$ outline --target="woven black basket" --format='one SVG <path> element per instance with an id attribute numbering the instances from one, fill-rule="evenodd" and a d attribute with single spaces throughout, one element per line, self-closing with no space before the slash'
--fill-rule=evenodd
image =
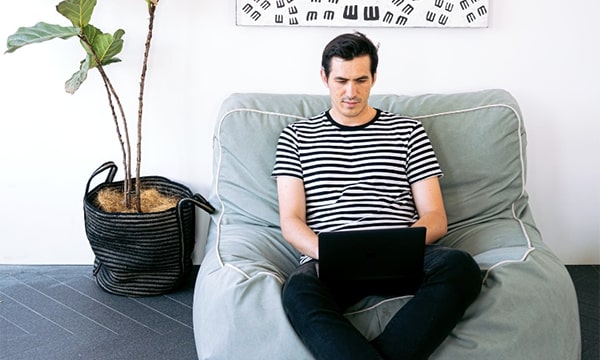
<path id="1" fill-rule="evenodd" d="M 84 199 L 85 228 L 87 237 L 95 256 L 93 275 L 101 288 L 113 294 L 132 296 L 146 296 L 162 294 L 176 289 L 192 267 L 191 255 L 195 242 L 195 205 L 212 214 L 214 209 L 205 198 L 198 194 L 192 194 L 189 188 L 165 178 L 156 176 L 142 177 L 141 182 L 144 188 L 153 187 L 163 194 L 180 198 L 176 207 L 164 211 L 152 213 L 111 213 L 100 210 L 96 204 L 97 195 L 103 189 L 108 188 L 123 189 L 123 181 L 112 182 L 118 168 L 113 162 L 107 162 L 98 168 L 91 176 L 87 184 Z M 90 191 L 90 184 L 96 176 L 108 170 L 107 180 Z"/>

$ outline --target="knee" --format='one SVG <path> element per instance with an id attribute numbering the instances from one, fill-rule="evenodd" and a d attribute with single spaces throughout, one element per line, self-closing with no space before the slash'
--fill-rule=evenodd
<path id="1" fill-rule="evenodd" d="M 461 250 L 453 249 L 453 251 L 448 252 L 447 261 L 449 265 L 458 276 L 466 281 L 481 282 L 481 272 L 479 266 L 470 254 L 466 252 Z"/>
<path id="2" fill-rule="evenodd" d="M 481 271 L 478 265 L 471 255 L 461 250 L 455 249 L 445 249 L 436 256 L 434 269 L 431 274 L 433 276 L 438 276 L 465 296 L 468 302 L 473 301 L 477 296 L 481 290 L 482 280 Z"/>
<path id="3" fill-rule="evenodd" d="M 301 299 L 305 297 L 305 293 L 310 291 L 315 286 L 314 284 L 319 281 L 315 270 L 314 264 L 310 263 L 301 266 L 289 276 L 283 286 L 282 293 L 282 302 L 286 312 L 293 311 L 296 305 L 300 303 Z"/>

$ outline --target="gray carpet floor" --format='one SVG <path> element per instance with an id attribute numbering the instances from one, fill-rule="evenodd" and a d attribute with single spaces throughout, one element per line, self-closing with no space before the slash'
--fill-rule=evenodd
<path id="1" fill-rule="evenodd" d="M 581 265 L 579 266 L 567 266 L 574 283 L 578 297 L 581 324 L 582 342 L 582 360 L 600 360 L 600 265 L 591 265 L 587 266 Z"/>
<path id="2" fill-rule="evenodd" d="M 62 359 L 112 359 L 179 359 L 197 359 L 193 335 L 192 312 L 193 285 L 196 269 L 181 290 L 162 296 L 138 298 L 125 297 L 108 294 L 97 286 L 91 274 L 91 266 L 0 266 L 0 360 Z"/>
<path id="3" fill-rule="evenodd" d="M 108 294 L 99 288 L 91 275 L 91 266 L 18 266 L 0 265 L 0 360 L 29 360 L 33 359 L 54 360 L 85 359 L 100 360 L 175 359 L 179 360 L 196 359 L 196 352 L 193 335 L 192 318 L 193 287 L 198 267 L 190 275 L 180 290 L 163 296 L 139 298 L 130 298 Z M 600 313 L 599 286 L 600 265 L 588 266 L 567 266 L 577 290 L 581 316 L 583 360 L 600 360 Z"/>

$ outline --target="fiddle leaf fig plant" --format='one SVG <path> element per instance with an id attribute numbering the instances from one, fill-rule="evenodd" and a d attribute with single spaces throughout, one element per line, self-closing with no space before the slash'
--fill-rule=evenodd
<path id="1" fill-rule="evenodd" d="M 63 39 L 78 38 L 86 56 L 80 63 L 79 68 L 65 83 L 65 91 L 71 94 L 75 93 L 87 78 L 89 70 L 98 69 L 106 90 L 108 101 L 122 153 L 125 176 L 123 195 L 123 201 L 127 208 L 134 208 L 137 212 L 141 212 L 140 177 L 142 120 L 143 108 L 143 99 L 148 60 L 153 31 L 155 12 L 158 5 L 158 0 L 145 0 L 149 16 L 148 29 L 145 45 L 145 49 L 141 73 L 138 101 L 136 171 L 135 184 L 133 183 L 132 168 L 132 153 L 128 122 L 120 99 L 105 69 L 108 65 L 122 61 L 117 56 L 123 49 L 125 30 L 119 29 L 111 33 L 105 33 L 90 23 L 96 5 L 98 0 L 63 0 L 56 6 L 56 10 L 70 22 L 72 26 L 65 26 L 40 22 L 31 27 L 21 27 L 13 34 L 8 37 L 6 53 L 11 53 L 24 46 L 56 39 Z"/>

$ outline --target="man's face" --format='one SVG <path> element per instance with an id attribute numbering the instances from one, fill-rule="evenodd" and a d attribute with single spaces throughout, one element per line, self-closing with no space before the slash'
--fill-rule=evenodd
<path id="1" fill-rule="evenodd" d="M 331 58 L 329 77 L 326 77 L 325 72 L 322 68 L 321 73 L 322 80 L 329 90 L 332 103 L 331 115 L 336 121 L 345 125 L 353 126 L 363 124 L 371 120 L 374 115 L 373 109 L 369 106 L 368 101 L 371 89 L 377 77 L 370 74 L 370 56 L 364 55 L 347 61 L 337 57 Z"/>

